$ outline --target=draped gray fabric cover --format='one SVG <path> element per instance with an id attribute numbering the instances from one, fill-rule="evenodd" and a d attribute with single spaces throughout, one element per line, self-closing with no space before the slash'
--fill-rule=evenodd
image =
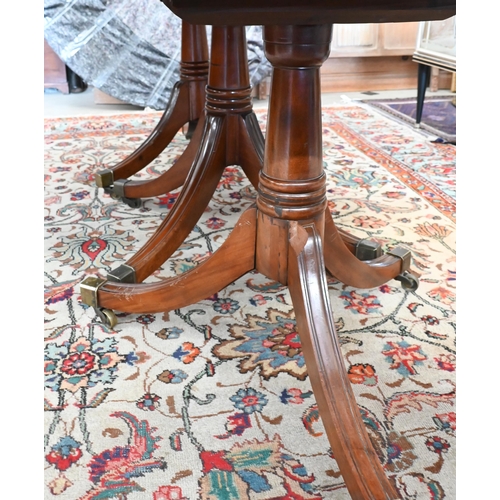
<path id="1" fill-rule="evenodd" d="M 181 48 L 181 21 L 159 0 L 44 0 L 44 36 L 49 45 L 66 64 L 87 83 L 116 98 L 131 104 L 162 110 L 166 108 L 173 87 L 179 78 L 179 67 Z M 271 73 L 271 67 L 264 54 L 261 26 L 246 27 L 249 67 L 251 84 L 256 85 Z M 211 28 L 207 25 L 207 33 L 210 41 Z"/>

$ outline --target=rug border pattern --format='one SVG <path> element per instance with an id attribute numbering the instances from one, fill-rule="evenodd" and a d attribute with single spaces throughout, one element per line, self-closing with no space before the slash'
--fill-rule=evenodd
<path id="1" fill-rule="evenodd" d="M 356 148 L 368 156 L 396 177 L 399 181 L 422 197 L 440 212 L 454 222 L 456 222 L 456 204 L 455 200 L 400 161 L 395 159 L 388 154 L 380 150 L 375 149 L 371 143 L 363 138 L 349 127 L 338 121 L 333 121 L 328 124 L 340 137 L 345 139 Z"/>
<path id="2" fill-rule="evenodd" d="M 387 115 L 401 123 L 411 127 L 415 127 L 416 122 L 413 118 L 404 116 L 387 105 L 389 103 L 393 103 L 397 101 L 406 101 L 411 102 L 417 99 L 409 96 L 408 98 L 378 99 L 372 99 L 361 100 L 360 102 L 373 108 Z M 451 135 L 441 131 L 422 121 L 418 130 L 427 135 L 437 136 L 450 142 L 456 142 L 456 135 Z M 426 101 L 452 100 L 453 96 L 437 96 L 425 97 L 424 106 Z"/>

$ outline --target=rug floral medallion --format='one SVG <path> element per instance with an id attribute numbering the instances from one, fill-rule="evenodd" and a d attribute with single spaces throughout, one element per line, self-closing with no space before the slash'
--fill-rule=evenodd
<path id="1" fill-rule="evenodd" d="M 94 173 L 127 157 L 151 133 L 162 113 L 137 114 L 45 120 L 45 127 L 45 456 L 45 499 L 78 500 L 102 499 L 201 500 L 309 500 L 350 498 L 327 439 L 307 373 L 288 288 L 252 271 L 203 301 L 165 314 L 118 314 L 119 323 L 113 331 L 99 321 L 93 310 L 81 302 L 78 285 L 88 275 L 105 275 L 128 259 L 148 240 L 173 205 L 180 190 L 143 201 L 141 208 L 131 208 L 94 187 Z M 387 474 L 403 499 L 455 499 L 456 422 L 455 403 L 455 146 L 429 142 L 429 138 L 363 106 L 349 104 L 323 109 L 324 166 L 328 177 L 329 208 L 338 227 L 381 243 L 386 250 L 400 244 L 413 252 L 412 272 L 421 280 L 417 292 L 405 291 L 395 279 L 375 289 L 355 289 L 329 278 L 329 292 L 347 371 L 367 430 Z M 152 282 L 183 273 L 200 263 L 221 246 L 245 209 L 254 204 L 256 192 L 238 166 L 227 167 L 214 197 L 190 235 L 170 259 L 146 281 Z M 180 133 L 163 153 L 134 179 L 147 179 L 163 173 L 179 157 L 188 142 Z M 266 114 L 256 113 L 265 132 Z"/>

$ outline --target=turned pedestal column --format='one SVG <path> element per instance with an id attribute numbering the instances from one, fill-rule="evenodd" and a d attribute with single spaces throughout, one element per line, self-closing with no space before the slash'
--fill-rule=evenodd
<path id="1" fill-rule="evenodd" d="M 294 307 L 301 342 L 310 380 L 331 447 L 351 496 L 357 499 L 386 499 L 399 497 L 388 480 L 367 435 L 346 373 L 346 369 L 334 325 L 325 272 L 324 253 L 330 254 L 332 259 L 341 259 L 341 255 L 336 255 L 335 246 L 326 244 L 325 232 L 335 241 L 335 227 L 328 213 L 329 225 L 325 226 L 326 194 L 326 181 L 323 165 L 321 123 L 320 66 L 329 55 L 332 25 L 313 26 L 271 26 L 263 28 L 266 54 L 273 66 L 273 74 L 264 161 L 260 179 L 257 202 L 258 209 L 256 255 L 256 269 L 266 275 L 288 285 Z M 354 263 L 353 270 L 365 265 L 368 271 L 373 271 L 368 264 Z M 352 279 L 347 272 L 346 280 Z"/>

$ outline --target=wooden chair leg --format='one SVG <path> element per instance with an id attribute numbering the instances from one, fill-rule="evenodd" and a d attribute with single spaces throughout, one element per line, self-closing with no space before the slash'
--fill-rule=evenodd
<path id="1" fill-rule="evenodd" d="M 333 320 L 324 268 L 323 253 L 320 236 L 314 224 L 302 224 L 292 221 L 290 225 L 290 240 L 288 266 L 288 284 L 294 309 L 303 352 L 313 390 L 332 450 L 350 494 L 354 500 L 386 500 L 399 498 L 385 474 L 378 457 L 368 437 L 351 387 Z"/>

